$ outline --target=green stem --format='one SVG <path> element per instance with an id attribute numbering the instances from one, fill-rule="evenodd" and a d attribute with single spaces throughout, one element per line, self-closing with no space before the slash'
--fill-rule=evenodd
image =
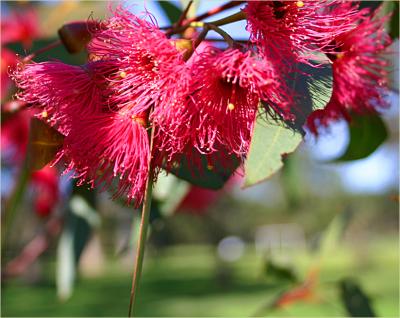
<path id="1" fill-rule="evenodd" d="M 48 45 L 30 54 L 23 59 L 23 63 L 27 63 L 31 61 L 31 60 L 39 55 L 57 47 L 63 44 L 61 40 L 56 40 Z"/>
<path id="2" fill-rule="evenodd" d="M 229 47 L 231 47 L 232 48 L 234 44 L 234 41 L 232 37 L 226 32 L 220 28 L 212 24 L 207 24 L 208 28 L 212 30 L 222 36 L 224 40 L 228 43 Z"/>
<path id="3" fill-rule="evenodd" d="M 220 26 L 225 25 L 246 19 L 246 13 L 243 11 L 241 11 L 234 14 L 221 19 L 209 22 L 206 23 L 211 24 L 216 26 Z"/>
<path id="4" fill-rule="evenodd" d="M 132 317 L 132 314 L 135 314 L 135 306 L 139 284 L 140 279 L 142 271 L 145 247 L 145 243 L 147 238 L 147 234 L 149 225 L 149 218 L 150 214 L 152 193 L 153 181 L 153 174 L 152 170 L 151 157 L 149 163 L 149 172 L 145 190 L 145 195 L 144 202 L 142 208 L 141 220 L 137 248 L 136 258 L 134 268 L 130 298 L 128 317 Z M 150 154 L 152 153 L 154 134 L 154 128 L 152 128 L 150 134 Z"/>
<path id="5" fill-rule="evenodd" d="M 242 11 L 241 11 L 234 14 L 219 20 L 214 21 L 210 22 L 200 22 L 196 21 L 188 23 L 185 24 L 178 28 L 167 33 L 168 37 L 174 34 L 180 33 L 186 30 L 187 28 L 192 27 L 200 27 L 207 23 L 209 25 L 220 26 L 232 23 L 246 19 L 246 13 Z"/>

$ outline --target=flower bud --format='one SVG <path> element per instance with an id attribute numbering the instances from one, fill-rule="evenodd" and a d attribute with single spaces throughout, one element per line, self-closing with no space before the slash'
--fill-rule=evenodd
<path id="1" fill-rule="evenodd" d="M 69 53 L 77 53 L 83 50 L 86 46 L 90 40 L 92 35 L 92 31 L 94 31 L 98 25 L 98 23 L 94 21 L 76 21 L 63 25 L 58 31 L 59 36 L 65 47 Z"/>

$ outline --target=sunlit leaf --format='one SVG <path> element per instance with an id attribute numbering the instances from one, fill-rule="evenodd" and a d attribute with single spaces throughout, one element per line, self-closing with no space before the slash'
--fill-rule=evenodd
<path id="1" fill-rule="evenodd" d="M 254 131 L 250 148 L 247 159 L 245 163 L 245 173 L 246 173 L 244 186 L 246 187 L 256 184 L 265 180 L 281 168 L 283 164 L 282 160 L 282 156 L 293 152 L 299 145 L 302 140 L 302 135 L 298 132 L 274 123 L 264 121 L 258 118 Z"/>
<path id="2" fill-rule="evenodd" d="M 244 187 L 253 185 L 263 181 L 270 177 L 283 166 L 282 156 L 289 154 L 295 150 L 301 142 L 302 138 L 305 133 L 303 127 L 309 114 L 315 110 L 324 108 L 331 98 L 332 90 L 332 72 L 330 64 L 317 68 L 302 65 L 301 69 L 304 74 L 298 72 L 293 75 L 292 80 L 287 83 L 293 87 L 295 94 L 295 105 L 293 109 L 297 119 L 293 122 L 275 123 L 272 118 L 267 118 L 267 120 L 257 119 L 250 148 L 245 166 L 246 177 Z"/>

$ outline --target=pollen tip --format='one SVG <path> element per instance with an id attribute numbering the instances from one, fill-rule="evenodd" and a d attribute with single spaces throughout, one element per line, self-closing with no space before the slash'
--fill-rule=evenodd
<path id="1" fill-rule="evenodd" d="M 296 4 L 298 8 L 300 8 L 304 6 L 304 2 L 302 1 L 297 1 Z"/>
<path id="2" fill-rule="evenodd" d="M 48 116 L 48 115 L 47 111 L 43 111 L 41 114 L 42 118 L 47 118 Z"/>
<path id="3" fill-rule="evenodd" d="M 125 78 L 127 76 L 126 72 L 123 71 L 119 73 L 119 75 L 121 78 Z"/>
<path id="4" fill-rule="evenodd" d="M 230 111 L 234 110 L 235 106 L 233 103 L 229 103 L 227 107 Z"/>

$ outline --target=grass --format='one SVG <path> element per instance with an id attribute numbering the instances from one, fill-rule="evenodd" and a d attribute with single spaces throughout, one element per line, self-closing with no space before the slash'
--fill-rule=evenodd
<path id="1" fill-rule="evenodd" d="M 259 311 L 262 306 L 269 303 L 288 285 L 283 281 L 266 277 L 263 273 L 263 261 L 250 250 L 240 261 L 233 264 L 223 264 L 216 259 L 213 250 L 206 246 L 178 246 L 149 257 L 146 261 L 140 292 L 138 296 L 138 316 L 250 316 Z M 324 263 L 321 273 L 321 281 L 312 302 L 299 302 L 283 309 L 260 311 L 267 316 L 307 316 L 322 317 L 345 316 L 346 312 L 340 300 L 336 281 L 344 277 L 351 277 L 357 280 L 372 300 L 374 308 L 380 317 L 399 317 L 398 301 L 399 295 L 398 280 L 398 242 L 396 238 L 391 238 L 367 246 L 367 252 L 362 258 L 356 250 L 343 246 Z M 62 303 L 56 297 L 54 283 L 51 276 L 38 284 L 27 285 L 19 281 L 13 281 L 2 288 L 2 316 L 127 316 L 131 278 L 130 274 L 120 268 L 118 263 L 109 262 L 106 275 L 98 278 L 82 278 L 77 282 L 73 296 L 69 301 Z M 299 273 L 304 274 L 312 260 L 308 255 L 295 255 L 294 259 Z"/>

